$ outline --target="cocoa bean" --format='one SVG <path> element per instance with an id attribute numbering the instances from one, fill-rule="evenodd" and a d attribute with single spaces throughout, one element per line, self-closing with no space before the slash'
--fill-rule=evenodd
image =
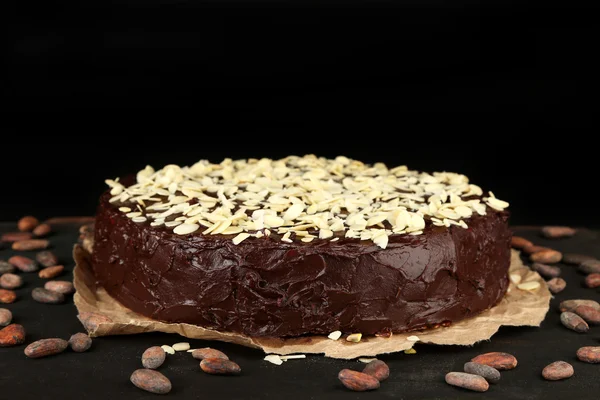
<path id="1" fill-rule="evenodd" d="M 0 347 L 7 347 L 19 345 L 24 343 L 26 334 L 23 326 L 18 324 L 11 324 L 0 330 Z"/>
<path id="2" fill-rule="evenodd" d="M 107 323 L 111 323 L 112 319 L 104 315 L 92 312 L 82 312 L 77 317 L 88 332 L 92 332 L 96 331 L 100 324 Z"/>
<path id="3" fill-rule="evenodd" d="M 73 224 L 82 225 L 92 223 L 95 221 L 95 217 L 91 216 L 73 216 L 69 217 L 54 217 L 49 219 L 44 222 L 51 225 Z"/>
<path id="4" fill-rule="evenodd" d="M 501 377 L 500 372 L 496 369 L 490 366 L 482 364 L 472 362 L 468 362 L 464 364 L 464 371 L 469 374 L 478 375 L 486 379 L 490 383 L 496 383 L 500 381 Z"/>
<path id="5" fill-rule="evenodd" d="M 546 278 L 554 278 L 559 276 L 561 272 L 560 268 L 556 266 L 552 266 L 540 263 L 534 263 L 531 265 L 531 269 L 537 272 L 542 276 Z"/>
<path id="6" fill-rule="evenodd" d="M 6 233 L 2 235 L 0 241 L 4 242 L 8 242 L 10 243 L 24 240 L 28 240 L 33 238 L 33 234 L 29 232 L 9 232 L 11 233 Z"/>
<path id="7" fill-rule="evenodd" d="M 574 313 L 566 311 L 566 312 L 561 313 L 560 319 L 562 324 L 566 327 L 574 331 L 581 333 L 586 333 L 589 329 L 588 325 L 581 317 Z"/>
<path id="8" fill-rule="evenodd" d="M 38 266 L 37 262 L 33 260 L 23 256 L 13 256 L 7 261 L 18 269 L 23 272 L 34 272 L 38 270 Z"/>
<path id="9" fill-rule="evenodd" d="M 236 375 L 241 373 L 241 369 L 238 364 L 232 361 L 219 358 L 204 358 L 200 363 L 200 367 L 205 373 L 212 374 L 232 375 Z"/>
<path id="10" fill-rule="evenodd" d="M 595 257 L 580 254 L 572 253 L 564 253 L 563 256 L 562 262 L 567 264 L 576 265 L 580 265 L 582 262 L 590 260 L 595 260 Z"/>
<path id="11" fill-rule="evenodd" d="M 551 293 L 555 294 L 559 293 L 565 289 L 566 287 L 566 282 L 564 279 L 560 278 L 554 278 L 546 282 L 549 289 Z"/>
<path id="12" fill-rule="evenodd" d="M 513 236 L 511 240 L 511 245 L 513 248 L 522 249 L 528 246 L 533 246 L 532 242 L 522 237 L 518 236 Z"/>
<path id="13" fill-rule="evenodd" d="M 544 237 L 554 239 L 570 237 L 575 235 L 576 230 L 570 227 L 562 226 L 546 226 L 541 229 L 541 232 Z"/>
<path id="14" fill-rule="evenodd" d="M 378 389 L 380 387 L 380 383 L 378 379 L 368 374 L 348 369 L 342 369 L 338 374 L 338 378 L 345 387 L 353 391 L 365 391 Z"/>
<path id="15" fill-rule="evenodd" d="M 142 356 L 142 364 L 144 368 L 152 369 L 156 369 L 160 367 L 164 362 L 166 358 L 166 354 L 164 350 L 159 346 L 154 346 L 145 350 Z"/>
<path id="16" fill-rule="evenodd" d="M 579 266 L 578 270 L 583 273 L 586 274 L 596 273 L 600 273 L 600 260 L 592 259 L 594 260 L 589 260 L 582 262 Z"/>
<path id="17" fill-rule="evenodd" d="M 25 348 L 24 352 L 27 357 L 32 358 L 40 358 L 61 353 L 68 347 L 68 341 L 58 338 L 51 338 L 49 339 L 43 339 L 32 343 Z"/>
<path id="18" fill-rule="evenodd" d="M 42 223 L 35 228 L 34 227 L 33 234 L 38 237 L 42 237 L 48 235 L 51 231 L 51 227 L 50 225 L 46 223 Z"/>
<path id="19" fill-rule="evenodd" d="M 473 391 L 484 392 L 489 389 L 489 384 L 482 376 L 461 372 L 451 372 L 446 375 L 445 379 L 448 384 Z"/>
<path id="20" fill-rule="evenodd" d="M 202 360 L 206 358 L 219 358 L 227 360 L 229 360 L 228 356 L 222 352 L 218 350 L 210 348 L 204 348 L 200 349 L 195 349 L 192 353 L 192 357 L 195 359 Z"/>
<path id="21" fill-rule="evenodd" d="M 568 311 L 574 312 L 575 308 L 581 305 L 585 305 L 586 306 L 591 307 L 599 311 L 600 311 L 600 304 L 593 300 L 589 300 L 575 299 L 573 300 L 566 300 L 560 303 L 559 308 L 561 312 Z"/>
<path id="22" fill-rule="evenodd" d="M 50 245 L 49 241 L 45 239 L 28 239 L 30 240 L 25 240 L 14 242 L 12 245 L 12 249 L 18 251 L 27 251 L 45 249 Z"/>
<path id="23" fill-rule="evenodd" d="M 22 286 L 23 282 L 22 278 L 18 275 L 17 275 L 10 273 L 6 273 L 0 276 L 0 287 L 6 289 L 16 289 Z"/>
<path id="24" fill-rule="evenodd" d="M 4 327 L 10 324 L 12 320 L 12 314 L 10 310 L 4 308 L 0 308 L 0 327 Z"/>
<path id="25" fill-rule="evenodd" d="M 595 309 L 595 308 L 583 305 L 579 305 L 572 311 L 583 319 L 589 324 L 600 325 L 600 310 Z"/>
<path id="26" fill-rule="evenodd" d="M 584 282 L 587 287 L 590 288 L 595 288 L 600 287 L 600 273 L 594 273 L 587 275 Z"/>
<path id="27" fill-rule="evenodd" d="M 491 352 L 479 355 L 471 360 L 472 362 L 489 366 L 501 371 L 502 370 L 509 370 L 515 368 L 517 365 L 517 359 L 512 355 L 507 353 L 501 352 Z"/>
<path id="28" fill-rule="evenodd" d="M 130 380 L 134 385 L 140 389 L 156 394 L 166 394 L 170 392 L 172 388 L 170 380 L 158 371 L 147 369 L 138 369 L 131 374 Z"/>
<path id="29" fill-rule="evenodd" d="M 65 295 L 72 294 L 75 290 L 72 282 L 66 281 L 49 281 L 45 283 L 44 288 L 51 291 L 61 293 Z"/>
<path id="30" fill-rule="evenodd" d="M 588 363 L 600 363 L 600 346 L 588 346 L 579 348 L 576 354 L 579 360 Z"/>
<path id="31" fill-rule="evenodd" d="M 59 304 L 65 302 L 65 297 L 62 293 L 56 292 L 51 291 L 43 288 L 35 288 L 32 292 L 32 298 L 36 301 L 40 303 L 49 304 Z"/>
<path id="32" fill-rule="evenodd" d="M 26 232 L 32 231 L 39 223 L 38 219 L 32 216 L 25 216 L 20 219 L 17 224 L 19 231 Z"/>
<path id="33" fill-rule="evenodd" d="M 38 274 L 40 278 L 45 279 L 50 279 L 55 277 L 59 275 L 63 272 L 65 266 L 59 265 L 56 266 L 48 267 L 41 270 Z"/>
<path id="34" fill-rule="evenodd" d="M 541 263 L 551 264 L 560 262 L 562 258 L 562 253 L 556 250 L 548 249 L 549 250 L 544 250 L 533 253 L 530 257 L 531 261 Z"/>
<path id="35" fill-rule="evenodd" d="M 85 352 L 90 348 L 92 344 L 92 340 L 87 334 L 83 333 L 76 333 L 70 337 L 68 343 L 73 351 L 78 352 Z"/>
<path id="36" fill-rule="evenodd" d="M 0 289 L 0 303 L 8 304 L 13 303 L 16 299 L 17 297 L 15 292 L 11 290 L 5 289 Z"/>
<path id="37" fill-rule="evenodd" d="M 0 260 L 0 274 L 9 273 L 10 273 L 14 272 L 15 268 L 14 266 L 6 261 L 2 260 Z"/>
<path id="38" fill-rule="evenodd" d="M 529 246 L 526 246 L 522 249 L 524 253 L 528 254 L 532 254 L 538 252 L 546 250 L 551 250 L 550 248 L 541 246 L 533 245 Z"/>
<path id="39" fill-rule="evenodd" d="M 374 377 L 381 382 L 385 380 L 389 377 L 390 370 L 388 365 L 384 362 L 380 360 L 373 360 L 366 365 L 362 372 L 366 374 L 370 375 Z"/>
<path id="40" fill-rule="evenodd" d="M 547 380 L 553 381 L 565 379 L 569 378 L 574 375 L 574 370 L 572 365 L 566 362 L 562 361 L 557 361 L 548 365 L 543 369 L 542 374 L 543 378 Z"/>
<path id="41" fill-rule="evenodd" d="M 36 254 L 36 259 L 42 266 L 46 267 L 50 267 L 58 265 L 58 260 L 57 256 L 51 251 L 47 250 L 43 251 Z"/>

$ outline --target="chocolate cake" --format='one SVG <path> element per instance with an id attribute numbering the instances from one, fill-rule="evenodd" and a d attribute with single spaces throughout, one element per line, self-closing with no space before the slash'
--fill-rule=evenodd
<path id="1" fill-rule="evenodd" d="M 402 166 L 391 169 L 380 163 L 369 165 L 340 156 L 333 160 L 307 156 L 275 160 L 226 160 L 216 165 L 203 160 L 188 168 L 169 165 L 155 172 L 150 166 L 129 179 L 106 180 L 111 189 L 101 196 L 96 219 L 92 265 L 98 282 L 114 298 L 133 311 L 161 321 L 193 324 L 208 328 L 254 336 L 282 337 L 340 332 L 385 335 L 448 324 L 479 313 L 497 304 L 507 291 L 511 233 L 508 228 L 507 203 L 469 183 L 466 176 L 452 173 L 419 173 Z"/>

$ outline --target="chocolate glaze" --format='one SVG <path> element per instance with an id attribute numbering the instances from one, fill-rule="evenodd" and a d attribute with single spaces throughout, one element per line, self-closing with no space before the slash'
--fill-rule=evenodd
<path id="1" fill-rule="evenodd" d="M 511 234 L 508 228 L 508 213 L 488 210 L 488 214 L 467 219 L 469 228 L 427 226 L 422 235 L 391 235 L 387 249 L 381 249 L 371 242 L 348 239 L 285 243 L 274 237 L 250 238 L 236 246 L 231 241 L 231 236 L 205 236 L 200 233 L 184 236 L 175 235 L 168 229 L 133 222 L 108 202 L 109 194 L 101 198 L 96 220 L 93 266 L 97 281 L 116 299 L 131 310 L 152 318 L 168 322 L 184 322 L 218 330 L 241 333 L 251 336 L 297 336 L 307 334 L 328 334 L 333 331 L 381 334 L 413 330 L 461 320 L 491 307 L 500 301 L 507 289 Z"/>

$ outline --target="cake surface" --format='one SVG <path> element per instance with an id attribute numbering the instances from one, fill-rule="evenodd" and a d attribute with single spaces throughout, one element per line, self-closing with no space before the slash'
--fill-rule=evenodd
<path id="1" fill-rule="evenodd" d="M 296 336 L 308 334 L 326 334 L 338 330 L 345 333 L 386 334 L 436 326 L 457 321 L 488 309 L 501 300 L 507 290 L 510 253 L 507 204 L 469 182 L 463 175 L 448 173 L 421 174 L 401 166 L 390 170 L 381 163 L 370 166 L 342 157 L 331 160 L 307 156 L 276 160 L 225 161 L 219 165 L 202 161 L 190 167 L 167 166 L 157 172 L 148 167 L 130 181 L 106 181 L 112 189 L 101 196 L 95 227 L 93 266 L 96 278 L 112 297 L 135 312 L 163 321 L 188 323 L 253 336 Z"/>

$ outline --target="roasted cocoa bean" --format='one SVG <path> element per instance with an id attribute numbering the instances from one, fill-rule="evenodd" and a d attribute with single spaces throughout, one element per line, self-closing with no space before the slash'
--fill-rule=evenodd
<path id="1" fill-rule="evenodd" d="M 2 260 L 0 260 L 0 274 L 9 273 L 11 273 L 15 271 L 15 267 L 11 264 L 6 261 Z"/>
<path id="2" fill-rule="evenodd" d="M 501 352 L 491 352 L 479 355 L 471 360 L 472 362 L 489 366 L 501 371 L 502 370 L 509 370 L 515 368 L 517 365 L 517 359 L 512 355 L 507 353 Z"/>
<path id="3" fill-rule="evenodd" d="M 18 324 L 11 324 L 0 330 L 0 347 L 7 347 L 19 345 L 25 342 L 25 330 L 23 326 Z"/>
<path id="4" fill-rule="evenodd" d="M 564 279 L 560 278 L 554 278 L 546 282 L 549 289 L 551 293 L 556 294 L 562 292 L 566 287 L 566 282 Z"/>
<path id="5" fill-rule="evenodd" d="M 547 380 L 553 381 L 565 379 L 569 378 L 574 375 L 574 370 L 572 365 L 566 362 L 562 361 L 557 361 L 548 365 L 543 369 L 542 374 L 543 378 Z"/>
<path id="6" fill-rule="evenodd" d="M 4 308 L 0 308 L 0 327 L 4 327 L 10 324 L 12 320 L 12 314 L 10 310 Z"/>
<path id="7" fill-rule="evenodd" d="M 534 263 L 531 265 L 531 269 L 537 272 L 542 276 L 546 278 L 554 278 L 559 276 L 561 272 L 560 268 L 556 266 L 552 266 L 540 263 Z"/>
<path id="8" fill-rule="evenodd" d="M 579 348 L 576 354 L 579 360 L 588 363 L 600 363 L 600 346 L 588 346 Z"/>
<path id="9" fill-rule="evenodd" d="M 549 249 L 548 250 L 544 250 L 531 254 L 530 258 L 532 262 L 551 264 L 560 262 L 562 258 L 562 254 L 558 251 Z"/>
<path id="10" fill-rule="evenodd" d="M 380 383 L 378 379 L 368 374 L 348 369 L 342 369 L 338 374 L 338 378 L 345 387 L 353 391 L 359 391 L 359 392 L 378 389 L 380 387 Z"/>
<path id="11" fill-rule="evenodd" d="M 35 228 L 34 227 L 33 234 L 38 237 L 43 237 L 47 235 L 51 232 L 51 227 L 50 225 L 46 223 L 42 223 Z"/>
<path id="12" fill-rule="evenodd" d="M 6 289 L 0 289 L 0 303 L 9 304 L 14 302 L 17 298 L 16 294 L 14 291 Z"/>
<path id="13" fill-rule="evenodd" d="M 550 248 L 541 246 L 534 245 L 528 246 L 530 245 L 523 247 L 523 252 L 527 254 L 532 254 L 538 252 L 547 250 L 551 250 Z"/>
<path id="14" fill-rule="evenodd" d="M 6 289 L 16 289 L 22 286 L 23 282 L 22 278 L 18 275 L 17 275 L 10 273 L 5 273 L 0 276 L 0 287 Z"/>
<path id="15" fill-rule="evenodd" d="M 583 273 L 586 274 L 596 273 L 600 273 L 600 260 L 592 259 L 594 260 L 589 260 L 582 262 L 579 266 L 578 270 Z"/>
<path id="16" fill-rule="evenodd" d="M 30 358 L 40 358 L 61 353 L 68 347 L 68 341 L 58 338 L 50 338 L 36 341 L 27 346 L 24 351 L 25 355 Z"/>
<path id="17" fill-rule="evenodd" d="M 586 276 L 585 281 L 584 280 L 585 284 L 588 288 L 595 288 L 600 287 L 600 273 L 593 273 Z"/>
<path id="18" fill-rule="evenodd" d="M 85 352 L 90 348 L 92 344 L 92 340 L 87 334 L 83 333 L 76 333 L 70 337 L 68 343 L 72 350 L 76 352 Z"/>
<path id="19" fill-rule="evenodd" d="M 219 358 L 204 358 L 200 363 L 200 368 L 206 373 L 211 374 L 232 375 L 236 375 L 241 373 L 241 369 L 238 364 L 232 361 Z"/>
<path id="20" fill-rule="evenodd" d="M 165 394 L 170 392 L 172 388 L 170 380 L 158 371 L 147 369 L 138 369 L 131 374 L 130 380 L 136 387 L 154 394 Z"/>
<path id="21" fill-rule="evenodd" d="M 384 362 L 380 360 L 373 360 L 366 365 L 362 372 L 366 374 L 370 375 L 374 377 L 381 382 L 385 380 L 389 377 L 390 370 L 388 365 Z"/>
<path id="22" fill-rule="evenodd" d="M 47 267 L 52 267 L 58 265 L 58 260 L 57 256 L 51 251 L 47 250 L 43 251 L 36 254 L 36 259 L 42 266 Z"/>
<path id="23" fill-rule="evenodd" d="M 93 223 L 95 221 L 95 217 L 91 216 L 73 216 L 69 217 L 54 217 L 44 221 L 52 226 L 54 225 L 71 224 L 80 225 Z"/>
<path id="24" fill-rule="evenodd" d="M 29 258 L 22 256 L 13 256 L 7 261 L 18 269 L 23 272 L 34 272 L 38 270 L 38 266 L 37 262 Z"/>
<path id="25" fill-rule="evenodd" d="M 49 246 L 49 241 L 45 239 L 31 239 L 29 240 L 25 240 L 14 242 L 12 245 L 12 249 L 18 251 L 27 251 L 45 249 Z"/>
<path id="26" fill-rule="evenodd" d="M 62 293 L 56 292 L 51 291 L 43 288 L 35 288 L 32 292 L 32 298 L 36 301 L 40 303 L 49 304 L 59 304 L 65 302 L 65 297 Z"/>
<path id="27" fill-rule="evenodd" d="M 532 242 L 522 237 L 518 236 L 513 236 L 511 240 L 511 245 L 513 248 L 522 249 L 528 246 L 533 246 Z"/>
<path id="28" fill-rule="evenodd" d="M 166 358 L 166 354 L 164 350 L 159 346 L 154 346 L 145 350 L 142 356 L 142 364 L 144 368 L 153 369 L 159 368 L 164 362 Z"/>
<path id="29" fill-rule="evenodd" d="M 489 383 L 482 376 L 461 372 L 451 372 L 446 375 L 445 379 L 448 384 L 473 391 L 484 392 L 489 389 Z"/>
<path id="30" fill-rule="evenodd" d="M 26 232 L 32 231 L 39 223 L 38 219 L 32 216 L 24 216 L 19 220 L 17 225 L 19 230 L 19 231 Z"/>
<path id="31" fill-rule="evenodd" d="M 96 331 L 99 325 L 106 323 L 111 323 L 112 319 L 104 315 L 92 312 L 82 312 L 77 317 L 88 332 L 92 332 Z"/>
<path id="32" fill-rule="evenodd" d="M 28 240 L 33 238 L 33 234 L 29 232 L 12 232 L 8 233 L 2 234 L 0 241 L 4 242 L 8 242 L 10 243 L 24 240 Z"/>
<path id="33" fill-rule="evenodd" d="M 600 311 L 600 305 L 597 301 L 592 300 L 572 299 L 574 300 L 566 300 L 560 303 L 559 308 L 561 312 L 569 311 L 572 312 L 579 306 L 582 305 L 588 306 Z"/>
<path id="34" fill-rule="evenodd" d="M 75 290 L 72 282 L 66 281 L 49 281 L 45 283 L 44 288 L 47 290 L 64 294 L 65 295 L 72 294 Z"/>
<path id="35" fill-rule="evenodd" d="M 471 374 L 478 375 L 484 378 L 490 383 L 496 383 L 500 381 L 501 377 L 500 372 L 496 369 L 490 366 L 482 364 L 472 362 L 468 362 L 464 364 L 464 372 Z"/>
<path id="36" fill-rule="evenodd" d="M 192 353 L 192 357 L 195 359 L 202 360 L 206 358 L 219 358 L 227 360 L 229 360 L 228 356 L 222 352 L 218 350 L 210 348 L 203 348 L 199 349 L 195 349 Z"/>
<path id="37" fill-rule="evenodd" d="M 580 305 L 573 310 L 574 313 L 578 315 L 583 319 L 589 324 L 593 324 L 596 325 L 600 324 L 600 311 L 592 307 L 587 306 L 583 305 Z"/>
<path id="38" fill-rule="evenodd" d="M 38 274 L 40 278 L 45 279 L 50 279 L 55 277 L 61 274 L 64 270 L 64 266 L 60 265 L 49 267 L 48 267 L 41 270 Z"/>
<path id="39" fill-rule="evenodd" d="M 580 254 L 572 253 L 564 253 L 563 256 L 562 262 L 567 264 L 576 265 L 580 265 L 582 262 L 590 260 L 595 260 L 595 257 Z"/>
<path id="40" fill-rule="evenodd" d="M 581 333 L 586 333 L 589 329 L 588 325 L 581 317 L 574 313 L 566 311 L 566 312 L 561 313 L 560 319 L 562 324 L 566 327 L 574 331 Z"/>
<path id="41" fill-rule="evenodd" d="M 546 226 L 541 229 L 542 235 L 547 238 L 555 239 L 568 237 L 575 236 L 576 230 L 570 227 L 562 226 Z"/>

